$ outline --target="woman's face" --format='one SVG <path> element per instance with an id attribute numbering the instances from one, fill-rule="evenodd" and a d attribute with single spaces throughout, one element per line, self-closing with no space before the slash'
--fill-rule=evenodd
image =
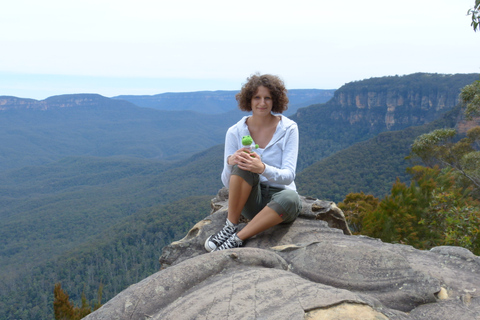
<path id="1" fill-rule="evenodd" d="M 252 96 L 251 103 L 252 113 L 256 115 L 269 115 L 271 112 L 273 106 L 273 102 L 271 94 L 269 89 L 263 86 L 259 86 L 256 93 Z"/>

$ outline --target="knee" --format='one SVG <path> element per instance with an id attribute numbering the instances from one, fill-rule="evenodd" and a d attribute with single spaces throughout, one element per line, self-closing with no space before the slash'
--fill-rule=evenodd
<path id="1" fill-rule="evenodd" d="M 283 190 L 272 197 L 272 201 L 269 206 L 280 214 L 284 220 L 285 223 L 291 222 L 296 219 L 300 212 L 302 207 L 300 199 L 298 195 L 295 191 L 291 190 Z"/>
<path id="2" fill-rule="evenodd" d="M 286 203 L 297 206 L 300 205 L 300 200 L 298 195 L 295 191 L 285 189 L 287 190 L 282 191 L 282 195 L 281 196 L 283 201 Z"/>
<path id="3" fill-rule="evenodd" d="M 241 169 L 236 165 L 233 166 L 230 178 L 230 181 L 235 175 L 235 177 L 239 177 L 246 181 L 250 186 L 253 186 L 258 184 L 260 179 L 259 175 L 255 173 Z"/>

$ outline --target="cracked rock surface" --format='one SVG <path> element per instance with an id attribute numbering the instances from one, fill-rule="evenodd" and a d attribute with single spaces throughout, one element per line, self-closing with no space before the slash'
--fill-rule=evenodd
<path id="1" fill-rule="evenodd" d="M 223 227 L 227 213 L 227 193 L 222 189 L 212 201 L 213 213 L 195 225 L 183 239 L 166 246 L 160 259 L 162 270 L 124 290 L 85 319 L 323 319 L 327 320 L 348 319 L 369 320 L 402 319 L 480 319 L 480 258 L 465 249 L 457 247 L 438 247 L 428 251 L 421 251 L 405 245 L 383 243 L 379 240 L 361 236 L 352 236 L 340 210 L 331 202 L 302 197 L 304 209 L 301 215 L 293 224 L 277 226 L 248 240 L 243 248 L 207 253 L 202 246 L 206 238 Z"/>

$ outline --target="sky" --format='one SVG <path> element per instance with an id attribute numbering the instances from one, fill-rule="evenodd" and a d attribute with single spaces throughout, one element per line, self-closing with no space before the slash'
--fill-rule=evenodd
<path id="1" fill-rule="evenodd" d="M 81 0 L 17 0 L 1 2 L 0 8 L 0 94 L 41 100 L 54 95 L 77 93 L 97 93 L 107 97 L 122 95 L 152 95 L 167 92 L 184 92 L 210 90 L 239 90 L 248 76 L 257 72 L 279 75 L 285 82 L 288 89 L 336 89 L 349 82 L 376 77 L 402 75 L 420 72 L 452 74 L 457 73 L 480 73 L 480 31 L 473 32 L 467 12 L 474 4 L 475 0 L 406 0 L 398 1 L 376 0 L 297 0 L 293 1 L 271 0 L 218 1 L 214 0 Z"/>

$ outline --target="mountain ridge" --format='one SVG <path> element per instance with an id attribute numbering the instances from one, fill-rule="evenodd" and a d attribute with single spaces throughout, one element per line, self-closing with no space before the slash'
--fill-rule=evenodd
<path id="1" fill-rule="evenodd" d="M 110 99 L 98 94 L 67 94 L 63 95 L 58 95 L 49 97 L 43 100 L 39 100 L 24 98 L 19 98 L 11 96 L 0 96 L 0 111 L 19 110 L 26 109 L 37 110 L 41 110 L 45 111 L 55 109 L 73 107 L 97 106 L 101 103 L 105 107 L 110 107 L 112 104 Z M 114 105 L 118 106 L 133 106 L 135 105 L 127 101 L 123 101 L 120 103 Z"/>
<path id="2" fill-rule="evenodd" d="M 63 96 L 53 98 L 52 106 L 34 103 L 33 106 L 20 104 L 20 107 L 8 106 L 8 110 L 0 111 L 0 134 L 4 140 L 0 147 L 0 171 L 31 165 L 42 165 L 56 161 L 69 156 L 98 156 L 102 157 L 125 156 L 173 161 L 187 158 L 196 153 L 223 142 L 223 136 L 226 128 L 236 122 L 238 118 L 235 114 L 209 115 L 186 111 L 163 111 L 139 107 L 125 101 L 118 101 L 98 96 L 92 99 L 90 95 L 85 100 L 83 95 L 75 95 L 63 100 Z"/>
<path id="3" fill-rule="evenodd" d="M 55 95 L 42 100 L 38 100 L 27 98 L 21 98 L 13 96 L 0 96 L 0 111 L 25 109 L 38 110 L 48 110 L 61 108 L 89 106 L 97 105 L 110 106 L 114 105 L 133 106 L 164 111 L 188 111 L 206 114 L 221 114 L 230 112 L 238 109 L 234 95 L 239 91 L 231 91 L 220 90 L 216 91 L 176 92 L 170 92 L 153 95 L 122 95 L 109 98 L 95 93 L 86 93 Z M 327 102 L 333 95 L 334 89 L 293 89 L 288 91 L 288 95 L 290 100 L 288 113 L 294 113 L 299 108 L 313 104 Z M 112 102 L 117 100 L 118 104 Z"/>
<path id="4" fill-rule="evenodd" d="M 142 107 L 146 107 L 161 110 L 187 110 L 210 114 L 218 114 L 232 111 L 238 109 L 235 95 L 240 91 L 236 90 L 220 90 L 216 91 L 178 92 L 170 92 L 153 95 L 123 95 L 112 97 L 112 99 L 126 100 Z M 335 89 L 290 89 L 287 93 L 290 101 L 289 108 L 285 114 L 287 115 L 295 113 L 298 109 L 316 103 L 322 103 L 328 101 L 333 95 Z"/>

